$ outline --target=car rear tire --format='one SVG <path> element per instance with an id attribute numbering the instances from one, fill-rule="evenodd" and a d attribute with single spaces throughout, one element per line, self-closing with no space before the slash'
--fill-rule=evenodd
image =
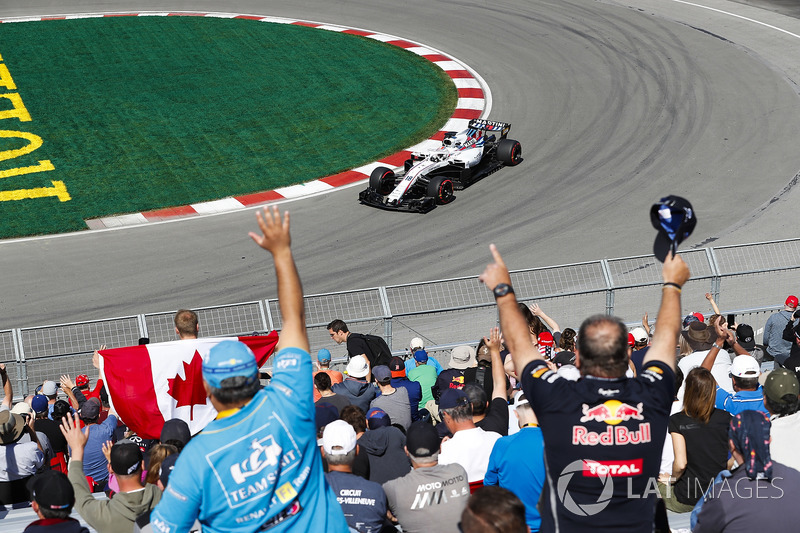
<path id="1" fill-rule="evenodd" d="M 444 176 L 439 176 L 431 178 L 431 179 L 427 187 L 427 196 L 432 197 L 435 199 L 436 204 L 443 205 L 451 202 L 455 198 L 453 193 L 454 189 L 452 181 L 448 178 Z"/>
<path id="2" fill-rule="evenodd" d="M 520 144 L 518 141 L 510 139 L 501 139 L 497 147 L 497 159 L 505 165 L 510 166 L 517 165 L 522 159 L 522 149 Z"/>
<path id="3" fill-rule="evenodd" d="M 390 168 L 384 167 L 377 167 L 371 173 L 368 186 L 382 195 L 388 195 L 394 189 L 395 181 L 395 174 Z"/>

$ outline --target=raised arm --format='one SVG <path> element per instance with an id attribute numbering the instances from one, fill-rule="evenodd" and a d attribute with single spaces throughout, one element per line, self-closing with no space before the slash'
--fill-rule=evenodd
<path id="1" fill-rule="evenodd" d="M 560 327 L 557 322 L 546 314 L 537 304 L 533 303 L 528 306 L 533 315 L 538 317 L 545 322 L 552 332 L 559 332 L 561 331 Z"/>
<path id="2" fill-rule="evenodd" d="M 0 380 L 2 380 L 4 396 L 1 404 L 6 406 L 10 409 L 12 408 L 13 392 L 11 382 L 7 372 L 5 364 L 0 364 Z"/>
<path id="3" fill-rule="evenodd" d="M 277 207 L 270 209 L 265 207 L 262 212 L 256 211 L 257 222 L 262 233 L 249 232 L 250 237 L 261 247 L 270 252 L 274 260 L 278 289 L 278 296 L 283 326 L 280 336 L 279 348 L 296 347 L 306 351 L 310 350 L 306 330 L 303 296 L 301 283 L 291 251 L 290 220 L 288 211 L 284 212 L 282 218 Z"/>
<path id="4" fill-rule="evenodd" d="M 503 362 L 500 355 L 501 339 L 499 328 L 496 327 L 491 329 L 489 338 L 484 337 L 484 342 L 489 349 L 491 360 L 493 387 L 492 399 L 499 398 L 507 399 L 505 370 L 503 366 Z"/>
<path id="5" fill-rule="evenodd" d="M 721 314 L 720 310 L 715 301 L 712 294 L 710 293 L 705 293 L 705 297 L 709 302 L 715 314 L 719 315 Z"/>
<path id="6" fill-rule="evenodd" d="M 664 262 L 662 269 L 663 284 L 662 289 L 662 298 L 655 326 L 655 332 L 651 346 L 646 355 L 643 362 L 643 368 L 651 361 L 661 361 L 667 364 L 674 370 L 676 363 L 675 349 L 681 324 L 681 308 L 680 297 L 682 287 L 690 277 L 690 272 L 688 267 L 681 257 L 670 253 Z"/>
<path id="7" fill-rule="evenodd" d="M 538 350 L 532 345 L 526 321 L 518 308 L 514 293 L 510 290 L 505 296 L 495 296 L 500 317 L 500 323 L 507 346 L 512 356 L 517 375 L 521 376 L 526 365 L 536 359 L 543 359 Z M 510 286 L 511 281 L 509 273 L 496 246 L 491 243 L 490 250 L 494 259 L 493 263 L 489 264 L 478 279 L 493 291 L 499 284 L 506 284 Z"/>

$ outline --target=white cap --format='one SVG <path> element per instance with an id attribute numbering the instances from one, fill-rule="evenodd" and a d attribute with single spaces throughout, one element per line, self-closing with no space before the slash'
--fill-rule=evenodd
<path id="1" fill-rule="evenodd" d="M 410 349 L 412 353 L 417 350 L 419 349 L 423 349 L 424 347 L 424 343 L 422 339 L 418 337 L 414 337 L 410 342 Z"/>
<path id="2" fill-rule="evenodd" d="M 33 415 L 32 409 L 30 405 L 23 400 L 12 407 L 11 412 L 15 414 L 24 414 Z"/>
<path id="3" fill-rule="evenodd" d="M 345 455 L 351 451 L 356 447 L 356 434 L 354 428 L 348 423 L 343 420 L 335 420 L 324 427 L 322 439 L 322 445 L 326 454 L 331 455 Z"/>
<path id="4" fill-rule="evenodd" d="M 633 335 L 634 339 L 637 343 L 641 343 L 647 341 L 649 337 L 645 329 L 641 327 L 637 327 L 630 331 L 632 335 Z"/>
<path id="5" fill-rule="evenodd" d="M 348 363 L 345 372 L 350 376 L 356 378 L 365 378 L 369 372 L 369 365 L 367 359 L 362 355 L 358 355 L 352 357 Z"/>
<path id="6" fill-rule="evenodd" d="M 760 374 L 760 366 L 754 357 L 747 355 L 739 355 L 734 358 L 730 368 L 730 375 L 743 378 L 757 378 Z"/>
<path id="7" fill-rule="evenodd" d="M 518 391 L 516 394 L 515 392 L 513 404 L 514 409 L 518 408 L 521 405 L 530 405 L 528 400 L 526 399 L 528 398 L 520 398 L 522 397 L 524 393 L 522 391 Z"/>

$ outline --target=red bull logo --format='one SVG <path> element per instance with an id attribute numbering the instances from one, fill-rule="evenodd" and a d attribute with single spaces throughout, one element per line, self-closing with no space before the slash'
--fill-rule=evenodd
<path id="1" fill-rule="evenodd" d="M 583 403 L 582 407 L 583 415 L 579 420 L 582 424 L 589 421 L 604 422 L 611 425 L 616 425 L 623 421 L 634 420 L 644 420 L 643 414 L 643 405 L 641 402 L 635 407 L 617 400 L 610 400 L 593 407 Z"/>
<path id="2" fill-rule="evenodd" d="M 624 426 L 617 426 L 622 422 L 633 420 L 644 420 L 643 411 L 643 404 L 639 403 L 635 406 L 616 400 L 609 400 L 592 407 L 584 403 L 582 409 L 583 415 L 580 419 L 580 423 L 593 422 L 603 422 L 608 425 L 605 431 L 598 432 L 590 430 L 583 426 L 573 426 L 572 445 L 587 445 L 591 446 L 600 445 L 608 446 L 646 443 L 652 441 L 650 422 L 640 424 L 637 430 Z"/>
<path id="3" fill-rule="evenodd" d="M 610 426 L 603 432 L 597 432 L 591 431 L 582 426 L 573 426 L 572 445 L 590 445 L 588 446 L 602 445 L 606 446 L 619 445 L 638 444 L 650 442 L 652 440 L 650 422 L 639 424 L 639 429 L 632 430 L 624 426 L 615 427 Z"/>

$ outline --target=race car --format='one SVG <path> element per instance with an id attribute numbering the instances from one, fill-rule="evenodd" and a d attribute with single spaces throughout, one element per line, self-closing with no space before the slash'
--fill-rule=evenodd
<path id="1" fill-rule="evenodd" d="M 359 193 L 360 203 L 388 210 L 426 213 L 440 205 L 450 203 L 455 199 L 454 190 L 462 190 L 504 166 L 514 166 L 522 161 L 520 142 L 507 138 L 512 124 L 473 118 L 465 131 L 445 133 L 441 146 L 426 152 L 413 152 L 410 159 L 405 161 L 403 173 L 397 175 L 391 168 L 380 166 L 371 171 L 368 188 Z"/>

